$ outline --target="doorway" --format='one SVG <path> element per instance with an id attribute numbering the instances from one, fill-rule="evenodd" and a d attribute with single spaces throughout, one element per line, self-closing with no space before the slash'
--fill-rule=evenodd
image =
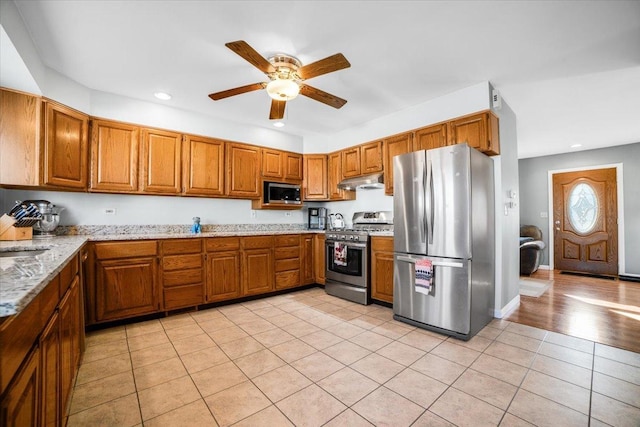
<path id="1" fill-rule="evenodd" d="M 619 263 L 618 218 L 619 214 L 618 191 L 618 167 L 606 167 L 550 173 L 551 196 L 550 201 L 551 220 L 550 229 L 550 262 L 552 268 L 563 271 L 608 276 L 617 276 Z"/>

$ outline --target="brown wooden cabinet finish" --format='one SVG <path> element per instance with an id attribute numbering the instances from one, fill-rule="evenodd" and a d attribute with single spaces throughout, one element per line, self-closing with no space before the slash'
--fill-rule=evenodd
<path id="1" fill-rule="evenodd" d="M 303 169 L 304 173 L 303 188 L 303 201 L 318 200 L 328 200 L 327 180 L 328 176 L 327 161 L 327 155 L 323 154 L 312 154 L 310 155 L 304 155 L 304 165 Z"/>
<path id="2" fill-rule="evenodd" d="M 40 404 L 39 389 L 40 375 L 40 351 L 37 345 L 26 359 L 24 364 L 11 386 L 7 389 L 2 401 L 2 406 L 0 409 L 0 425 L 8 427 L 38 426 L 40 422 L 40 413 L 41 409 Z"/>
<path id="3" fill-rule="evenodd" d="M 430 149 L 443 147 L 448 144 L 447 133 L 447 123 L 442 123 L 433 125 L 418 129 L 414 131 L 413 146 L 412 151 L 426 150 Z"/>
<path id="4" fill-rule="evenodd" d="M 143 242 L 129 242 L 99 243 L 95 245 L 96 260 L 95 273 L 95 321 L 100 322 L 121 319 L 155 312 L 159 310 L 159 301 L 157 287 L 157 252 L 155 240 Z"/>
<path id="5" fill-rule="evenodd" d="M 42 134 L 43 138 L 42 151 L 44 185 L 80 189 L 86 189 L 88 180 L 88 130 L 89 116 L 85 114 L 49 100 L 44 100 L 43 105 L 44 128 Z"/>
<path id="6" fill-rule="evenodd" d="M 201 239 L 175 239 L 161 241 L 162 266 L 161 279 L 163 290 L 163 306 L 165 310 L 171 310 L 179 308 L 195 306 L 204 303 L 204 257 Z"/>
<path id="7" fill-rule="evenodd" d="M 60 374 L 61 386 L 61 413 L 66 415 L 69 405 L 74 378 L 80 361 L 80 343 L 81 313 L 80 289 L 78 276 L 76 276 L 68 290 L 66 295 L 62 300 L 59 307 L 60 331 L 60 366 L 61 370 Z"/>
<path id="8" fill-rule="evenodd" d="M 224 192 L 224 142 L 220 140 L 189 135 L 183 136 L 183 151 L 182 155 L 183 163 L 183 193 L 189 195 L 216 196 L 222 196 Z"/>
<path id="9" fill-rule="evenodd" d="M 141 175 L 140 179 L 142 191 L 148 193 L 159 193 L 176 194 L 181 192 L 181 144 L 182 136 L 177 133 L 154 129 L 148 129 L 146 128 L 142 130 L 141 148 Z"/>
<path id="10" fill-rule="evenodd" d="M 360 156 L 361 160 L 360 171 L 362 175 L 380 172 L 383 170 L 383 148 L 382 150 L 383 142 L 381 141 L 377 141 L 369 143 L 360 146 Z"/>
<path id="11" fill-rule="evenodd" d="M 303 157 L 301 154 L 289 152 L 284 152 L 283 159 L 284 157 L 284 179 L 288 181 L 303 181 Z"/>
<path id="12" fill-rule="evenodd" d="M 103 120 L 91 120 L 91 191 L 106 192 L 138 192 L 138 186 L 139 128 L 128 124 Z"/>
<path id="13" fill-rule="evenodd" d="M 275 264 L 275 288 L 279 290 L 299 286 L 301 283 L 301 268 L 300 235 L 279 235 L 274 238 L 275 244 L 274 254 Z"/>
<path id="14" fill-rule="evenodd" d="M 262 164 L 261 173 L 263 177 L 278 179 L 283 179 L 284 173 L 283 165 L 283 161 L 284 153 L 278 150 L 272 149 L 264 148 L 261 150 L 262 156 Z"/>
<path id="15" fill-rule="evenodd" d="M 343 150 L 341 154 L 342 166 L 342 176 L 345 178 L 350 177 L 357 176 L 361 175 L 361 154 L 360 147 L 356 146 Z"/>
<path id="16" fill-rule="evenodd" d="M 355 191 L 348 191 L 342 190 L 337 187 L 338 183 L 343 180 L 342 165 L 342 158 L 343 152 L 338 151 L 328 154 L 328 184 L 329 200 L 355 200 Z"/>
<path id="17" fill-rule="evenodd" d="M 470 115 L 449 122 L 449 144 L 452 145 L 466 142 L 472 147 L 486 154 L 491 155 L 499 154 L 499 125 L 497 116 L 490 112 L 484 112 L 477 114 Z"/>
<path id="18" fill-rule="evenodd" d="M 325 261 L 325 234 L 319 233 L 314 235 L 313 243 L 314 247 L 313 249 L 314 265 L 314 270 L 315 282 L 321 284 L 325 284 L 325 274 L 326 270 Z"/>
<path id="19" fill-rule="evenodd" d="M 254 199 L 260 198 L 259 178 L 260 160 L 260 147 L 236 143 L 226 143 L 225 159 L 227 175 L 226 180 L 226 189 L 225 194 L 230 197 Z"/>
<path id="20" fill-rule="evenodd" d="M 372 298 L 378 300 L 393 303 L 393 266 L 394 262 L 393 241 L 393 237 L 377 237 L 375 236 L 371 238 L 372 250 L 371 278 L 372 290 Z"/>
<path id="21" fill-rule="evenodd" d="M 40 167 L 39 163 L 40 149 L 40 122 L 41 118 L 40 97 L 5 89 L 0 89 L 0 153 L 0 184 L 6 185 L 29 186 L 38 186 L 40 179 L 39 173 Z"/>
<path id="22" fill-rule="evenodd" d="M 408 132 L 388 138 L 383 141 L 384 162 L 383 163 L 385 187 L 385 194 L 389 195 L 393 195 L 393 157 L 397 155 L 404 154 L 412 151 L 412 141 L 413 137 L 412 133 Z"/>
<path id="23" fill-rule="evenodd" d="M 206 257 L 206 301 L 209 302 L 221 301 L 236 298 L 240 296 L 241 285 L 240 256 L 240 238 L 236 237 L 222 237 L 218 238 L 208 238 L 205 242 L 207 252 Z"/>
<path id="24" fill-rule="evenodd" d="M 59 388 L 61 384 L 60 376 L 61 372 L 59 361 L 60 361 L 60 326 L 58 313 L 56 312 L 51 316 L 40 337 L 39 343 L 41 351 L 41 408 L 41 426 L 60 426 L 60 420 L 61 402 Z"/>
<path id="25" fill-rule="evenodd" d="M 242 273 L 241 277 L 242 289 L 242 295 L 254 295 L 269 292 L 274 290 L 274 257 L 273 252 L 274 240 L 273 236 L 259 236 L 255 237 L 246 237 L 242 238 Z"/>
<path id="26" fill-rule="evenodd" d="M 315 283 L 315 267 L 314 244 L 314 234 L 302 234 L 300 237 L 300 248 L 301 282 L 303 285 Z"/>

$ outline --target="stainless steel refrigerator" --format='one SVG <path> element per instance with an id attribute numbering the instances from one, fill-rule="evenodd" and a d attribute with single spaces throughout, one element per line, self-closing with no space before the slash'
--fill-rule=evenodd
<path id="1" fill-rule="evenodd" d="M 467 340 L 473 336 L 493 318 L 494 306 L 495 249 L 494 216 L 494 185 L 493 162 L 490 158 L 465 144 L 460 144 L 436 149 L 413 152 L 394 157 L 394 295 L 393 310 L 395 319 L 423 328 L 433 330 Z"/>

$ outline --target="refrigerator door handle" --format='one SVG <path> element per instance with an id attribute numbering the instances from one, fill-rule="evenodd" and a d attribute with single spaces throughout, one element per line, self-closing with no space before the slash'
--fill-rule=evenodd
<path id="1" fill-rule="evenodd" d="M 427 159 L 427 171 L 426 176 L 427 182 L 425 186 L 425 190 L 429 191 L 429 200 L 426 211 L 427 235 L 428 244 L 433 244 L 433 224 L 434 204 L 433 181 L 433 165 L 430 159 Z"/>
<path id="2" fill-rule="evenodd" d="M 431 261 L 433 266 L 444 267 L 463 268 L 464 264 L 460 262 L 435 261 Z M 397 256 L 398 261 L 409 262 L 407 263 L 415 264 L 417 260 L 413 258 L 402 256 Z"/>
<path id="3" fill-rule="evenodd" d="M 412 258 L 403 256 L 399 256 L 397 257 L 398 261 L 401 261 L 410 263 L 415 264 L 416 262 L 416 260 Z"/>

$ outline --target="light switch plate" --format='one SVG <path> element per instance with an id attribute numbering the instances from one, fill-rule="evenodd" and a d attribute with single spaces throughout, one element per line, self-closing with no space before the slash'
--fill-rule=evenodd
<path id="1" fill-rule="evenodd" d="M 546 212 L 540 212 L 540 217 L 543 218 L 548 218 L 548 212 L 544 211 Z"/>

